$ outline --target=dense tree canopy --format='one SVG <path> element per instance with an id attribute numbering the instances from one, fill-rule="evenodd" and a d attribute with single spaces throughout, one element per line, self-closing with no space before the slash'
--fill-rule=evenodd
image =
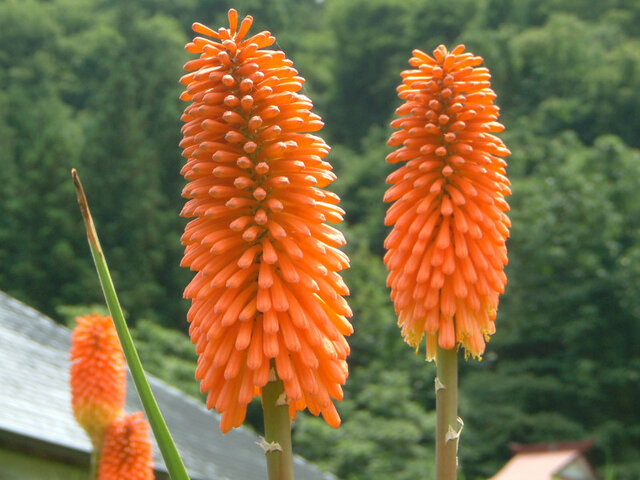
<path id="1" fill-rule="evenodd" d="M 507 130 L 502 135 L 513 154 L 507 159 L 513 186 L 507 291 L 498 312 L 497 328 L 483 361 L 463 365 L 461 375 L 461 414 L 465 421 L 460 450 L 462 473 L 466 479 L 487 478 L 509 458 L 508 443 L 594 438 L 593 460 L 607 479 L 628 480 L 640 478 L 640 270 L 640 32 L 640 4 L 633 0 L 443 0 L 398 2 L 394 0 L 224 0 L 5 0 L 0 7 L 0 288 L 58 318 L 63 305 L 84 305 L 101 300 L 69 178 L 71 166 L 82 174 L 115 281 L 150 369 L 196 395 L 198 386 L 188 384 L 193 356 L 183 335 L 158 326 L 186 331 L 185 304 L 180 297 L 189 274 L 180 268 L 181 200 L 180 114 L 184 107 L 178 99 L 182 64 L 190 57 L 183 49 L 193 21 L 219 26 L 231 6 L 256 17 L 256 28 L 270 29 L 307 82 L 303 90 L 313 98 L 327 125 L 323 132 L 333 149 L 330 159 L 338 176 L 335 188 L 348 215 L 344 227 L 353 268 L 346 272 L 354 314 L 350 379 L 340 409 L 345 424 L 336 432 L 313 417 L 300 416 L 295 425 L 296 449 L 345 480 L 431 478 L 435 369 L 402 342 L 385 285 L 386 272 L 382 263 L 383 225 L 388 123 L 399 103 L 395 90 L 413 48 L 431 51 L 441 42 L 451 46 L 461 42 L 486 60 Z M 259 429 L 257 409 L 248 415 Z"/>

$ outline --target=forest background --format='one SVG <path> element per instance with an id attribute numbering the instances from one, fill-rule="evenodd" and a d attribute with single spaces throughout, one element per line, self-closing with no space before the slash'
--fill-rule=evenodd
<path id="1" fill-rule="evenodd" d="M 496 332 L 482 361 L 462 365 L 460 413 L 465 422 L 460 449 L 462 477 L 469 480 L 491 475 L 510 457 L 508 443 L 595 439 L 592 459 L 606 480 L 640 479 L 640 71 L 640 2 L 635 0 L 235 0 L 1 0 L 0 5 L 0 288 L 62 322 L 102 299 L 89 254 L 69 174 L 72 166 L 82 175 L 115 281 L 149 370 L 197 397 L 194 350 L 185 336 L 187 303 L 180 296 L 191 274 L 180 267 L 181 199 L 180 115 L 185 106 L 179 99 L 181 67 L 190 56 L 184 49 L 193 20 L 217 27 L 225 24 L 229 6 L 255 17 L 255 30 L 270 29 L 306 81 L 304 90 L 327 125 L 321 133 L 333 148 L 330 158 L 339 179 L 333 186 L 348 216 L 344 226 L 353 267 L 344 274 L 350 287 L 355 329 L 345 399 L 339 406 L 344 425 L 336 432 L 314 417 L 300 416 L 293 427 L 297 452 L 346 480 L 416 479 L 432 476 L 434 416 L 433 367 L 402 342 L 385 284 L 386 272 L 382 263 L 383 221 L 388 125 L 399 102 L 395 89 L 414 47 L 429 52 L 442 43 L 450 47 L 460 42 L 485 59 L 507 131 L 502 135 L 513 154 L 507 159 L 513 187 L 507 291 L 500 305 Z M 260 408 L 251 409 L 248 421 L 260 430 Z"/>

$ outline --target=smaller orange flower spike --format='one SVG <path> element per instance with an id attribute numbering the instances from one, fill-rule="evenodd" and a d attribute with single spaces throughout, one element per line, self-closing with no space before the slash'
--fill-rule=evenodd
<path id="1" fill-rule="evenodd" d="M 507 285 L 503 267 L 507 262 L 506 240 L 509 234 L 510 221 L 504 212 L 509 209 L 504 197 L 510 193 L 503 157 L 510 153 L 501 140 L 491 133 L 504 130 L 498 121 L 499 109 L 492 103 L 496 96 L 490 88 L 488 69 L 480 66 L 482 58 L 464 52 L 465 46 L 459 45 L 450 53 L 441 45 L 430 56 L 419 50 L 414 51 L 410 63 L 415 69 L 402 72 L 403 82 L 398 88 L 399 97 L 406 102 L 395 111 L 400 117 L 390 124 L 396 129 L 388 143 L 399 148 L 386 157 L 388 162 L 404 164 L 386 179 L 393 186 L 386 192 L 385 201 L 394 203 L 388 210 L 385 223 L 394 227 L 385 241 L 385 263 L 389 269 L 388 284 L 405 341 L 416 348 L 427 333 L 427 359 L 435 358 L 438 343 L 443 349 L 451 349 L 460 344 L 474 357 L 480 357 L 485 350 L 485 342 L 495 330 L 494 323 L 499 296 Z"/>
<path id="2" fill-rule="evenodd" d="M 142 412 L 137 412 L 128 416 L 117 418 L 109 426 L 106 433 L 98 467 L 98 480 L 154 480 L 152 446 L 149 434 L 149 424 L 144 418 Z"/>
<path id="3" fill-rule="evenodd" d="M 105 431 L 112 420 L 120 415 L 124 408 L 126 389 L 126 378 L 125 361 L 119 340 L 111 317 L 105 317 L 95 314 L 76 318 L 77 324 L 72 335 L 70 384 L 71 382 L 72 408 L 77 421 L 86 431 L 95 447 L 100 446 Z"/>

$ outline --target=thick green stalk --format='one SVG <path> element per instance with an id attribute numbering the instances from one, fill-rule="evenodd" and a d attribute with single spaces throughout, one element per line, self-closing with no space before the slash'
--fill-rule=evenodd
<path id="1" fill-rule="evenodd" d="M 276 378 L 262 388 L 262 402 L 264 417 L 266 446 L 264 446 L 267 463 L 269 480 L 294 480 L 291 432 L 291 424 L 288 405 L 284 400 L 284 388 L 282 380 Z M 276 372 L 272 370 L 274 378 Z"/>
<path id="2" fill-rule="evenodd" d="M 170 476 L 172 480 L 189 480 L 188 474 L 173 440 L 147 380 L 125 320 L 94 225 L 84 191 L 79 177 L 76 170 L 72 168 L 72 176 L 76 190 L 80 207 L 85 225 L 90 248 L 106 301 L 116 329 L 128 365 L 137 390 Z"/>
<path id="3" fill-rule="evenodd" d="M 455 480 L 457 476 L 457 453 L 459 433 L 459 422 L 457 414 L 458 392 L 458 380 L 457 349 L 445 350 L 438 347 L 436 360 L 437 364 L 436 391 L 436 415 L 437 419 L 436 430 L 436 480 Z"/>

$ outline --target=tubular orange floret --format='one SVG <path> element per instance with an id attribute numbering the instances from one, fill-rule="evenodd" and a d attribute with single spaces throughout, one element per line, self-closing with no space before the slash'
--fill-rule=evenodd
<path id="1" fill-rule="evenodd" d="M 105 430 L 112 420 L 120 415 L 124 408 L 126 391 L 126 378 L 125 361 L 119 340 L 111 317 L 94 314 L 76 318 L 77 323 L 72 335 L 70 381 L 71 385 L 72 407 L 76 420 L 86 431 L 95 447 L 100 446 Z"/>
<path id="2" fill-rule="evenodd" d="M 329 164 L 323 160 L 330 149 L 322 139 L 310 134 L 323 127 L 320 118 L 311 112 L 312 102 L 299 92 L 304 82 L 282 51 L 265 49 L 276 41 L 268 31 L 247 37 L 253 18 L 248 16 L 238 23 L 236 10 L 229 10 L 229 29 L 221 28 L 217 32 L 196 23 L 195 31 L 212 38 L 197 37 L 185 48 L 201 57 L 184 65 L 188 73 L 181 81 L 187 88 L 180 98 L 191 102 L 183 114 L 183 155 L 187 160 L 181 172 L 189 182 L 182 193 L 188 200 L 181 215 L 192 218 L 182 238 L 185 253 L 182 265 L 198 271 L 184 293 L 193 302 L 188 314 L 191 338 L 199 355 L 196 377 L 207 395 L 207 406 L 222 412 L 221 429 L 225 432 L 242 424 L 248 403 L 275 374 L 283 381 L 291 415 L 305 407 L 337 428 L 340 421 L 331 399 L 338 399 L 347 376 L 346 356 L 350 350 L 343 337 L 353 331 L 346 318 L 352 314 L 342 296 L 349 293 L 337 272 L 349 266 L 346 256 L 336 248 L 345 244 L 344 236 L 324 222 L 340 222 L 344 213 L 337 205 L 337 196 L 321 189 L 336 179 Z"/>
<path id="3" fill-rule="evenodd" d="M 432 57 L 416 49 L 410 63 L 415 69 L 402 72 L 403 83 L 398 87 L 399 97 L 405 102 L 395 112 L 400 116 L 390 124 L 397 130 L 387 143 L 399 147 L 386 158 L 390 164 L 403 164 L 386 179 L 390 186 L 384 200 L 393 203 L 388 210 L 385 223 L 393 228 L 385 242 L 385 262 L 389 271 L 388 281 L 404 339 L 417 350 L 426 332 L 427 359 L 434 359 L 438 344 L 446 350 L 462 344 L 467 354 L 480 358 L 493 331 L 499 295 L 507 285 L 503 267 L 507 262 L 506 242 L 510 221 L 505 213 L 509 208 L 505 200 L 510 191 L 503 158 L 510 153 L 499 138 L 492 134 L 505 128 L 498 122 L 499 108 L 492 103 L 496 96 L 490 88 L 488 68 L 479 67 L 483 59 L 464 52 L 465 46 L 459 45 L 449 53 L 443 45 L 434 50 Z"/>
<path id="4" fill-rule="evenodd" d="M 113 420 L 107 429 L 98 467 L 98 480 L 119 480 L 123 479 L 138 480 L 154 480 L 153 463 L 153 456 L 149 424 L 140 411 L 130 415 L 117 418 Z"/>

